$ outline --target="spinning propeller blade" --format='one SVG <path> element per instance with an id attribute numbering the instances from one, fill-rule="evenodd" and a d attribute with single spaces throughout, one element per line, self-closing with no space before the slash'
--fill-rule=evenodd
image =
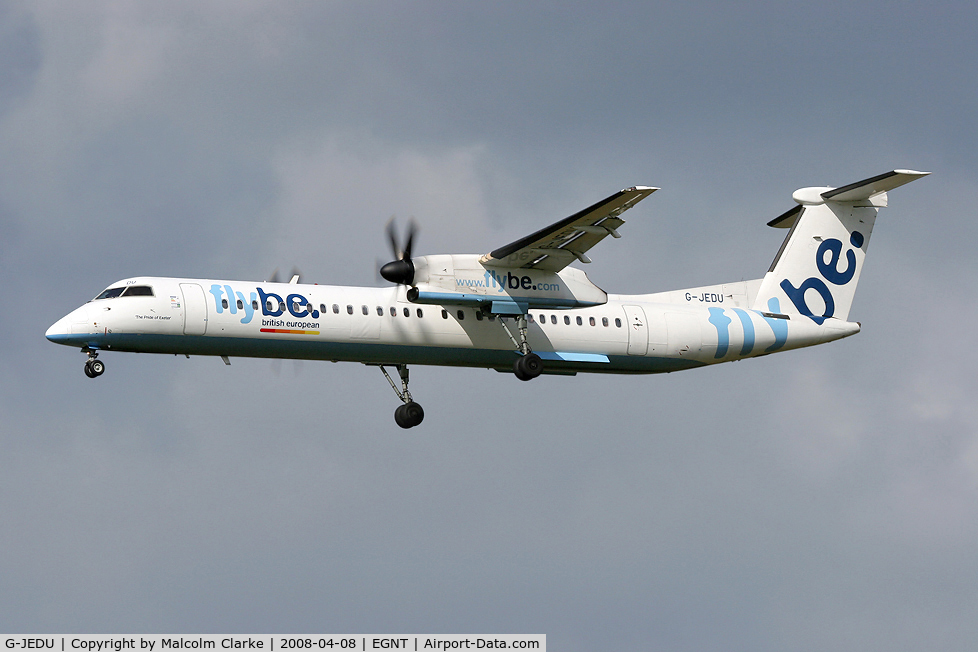
<path id="1" fill-rule="evenodd" d="M 380 269 L 380 275 L 389 282 L 406 285 L 412 285 L 415 269 L 411 258 L 414 239 L 418 229 L 415 220 L 411 218 L 408 224 L 404 247 L 400 246 L 394 224 L 395 219 L 393 215 L 387 224 L 386 231 L 395 260 L 383 265 Z"/>

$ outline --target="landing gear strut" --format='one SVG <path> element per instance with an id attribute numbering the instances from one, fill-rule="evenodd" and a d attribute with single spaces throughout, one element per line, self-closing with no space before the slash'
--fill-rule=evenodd
<path id="1" fill-rule="evenodd" d="M 543 362 L 539 355 L 532 352 L 527 341 L 527 321 L 525 313 L 515 317 L 517 325 L 519 340 L 514 336 L 504 319 L 500 318 L 501 324 L 519 351 L 521 356 L 514 361 L 513 370 L 517 378 L 523 381 L 529 381 L 539 376 L 543 370 Z"/>
<path id="2" fill-rule="evenodd" d="M 424 412 L 420 404 L 414 402 L 408 388 L 409 378 L 409 371 L 406 364 L 396 364 L 401 381 L 402 389 L 399 389 L 388 373 L 384 365 L 380 365 L 380 369 L 403 404 L 396 408 L 394 414 L 395 421 L 399 427 L 407 429 L 417 426 L 423 421 Z"/>
<path id="3" fill-rule="evenodd" d="M 84 369 L 85 374 L 90 378 L 96 378 L 104 373 L 105 369 L 104 363 L 97 359 L 98 354 L 97 350 L 89 349 L 87 351 L 83 350 L 83 352 L 88 352 L 88 359 L 85 364 Z"/>

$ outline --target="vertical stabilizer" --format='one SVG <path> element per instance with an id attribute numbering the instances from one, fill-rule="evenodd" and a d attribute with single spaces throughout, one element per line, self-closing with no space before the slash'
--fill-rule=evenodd
<path id="1" fill-rule="evenodd" d="M 928 174 L 907 170 L 896 170 L 839 188 L 817 187 L 800 189 L 792 195 L 798 206 L 776 218 L 769 225 L 778 228 L 791 228 L 784 243 L 761 284 L 753 308 L 768 313 L 805 315 L 820 325 L 827 318 L 847 319 L 879 208 L 888 205 L 886 192 Z"/>

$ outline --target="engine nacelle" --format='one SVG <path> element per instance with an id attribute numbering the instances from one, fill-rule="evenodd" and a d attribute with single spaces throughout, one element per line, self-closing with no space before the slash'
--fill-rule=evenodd
<path id="1" fill-rule="evenodd" d="M 411 259 L 415 269 L 414 285 L 408 293 L 408 300 L 418 303 L 462 305 L 482 308 L 496 314 L 520 314 L 534 308 L 575 308 L 599 305 L 607 302 L 607 294 L 591 282 L 583 271 L 569 267 L 557 272 L 521 268 L 489 267 L 480 264 L 478 255 L 433 255 Z"/>

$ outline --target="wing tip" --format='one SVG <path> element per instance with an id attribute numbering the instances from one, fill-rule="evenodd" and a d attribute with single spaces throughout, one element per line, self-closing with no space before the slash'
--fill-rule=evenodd
<path id="1" fill-rule="evenodd" d="M 926 176 L 931 174 L 931 172 L 918 171 L 906 169 L 896 169 L 892 171 L 897 174 L 904 175 L 908 175 L 912 176 L 921 177 Z"/>

